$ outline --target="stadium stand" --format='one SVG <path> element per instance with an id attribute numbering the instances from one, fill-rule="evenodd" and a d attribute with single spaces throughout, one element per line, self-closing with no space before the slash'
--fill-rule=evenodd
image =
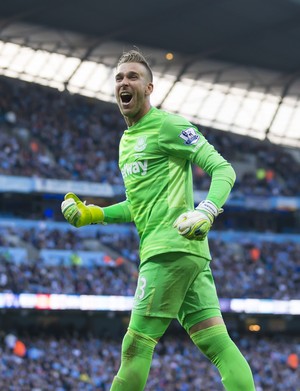
<path id="1" fill-rule="evenodd" d="M 118 144 L 125 125 L 115 105 L 75 94 L 86 91 L 84 85 L 74 90 L 72 76 L 77 76 L 75 68 L 58 89 L 0 76 L 0 357 L 0 389 L 12 391 L 108 391 L 119 364 L 121 338 L 128 323 L 128 310 L 111 309 L 113 300 L 123 306 L 122 298 L 131 299 L 134 293 L 139 262 L 137 233 L 132 225 L 91 226 L 77 231 L 63 221 L 59 208 L 63 193 L 76 184 L 86 199 L 107 205 L 123 198 L 123 182 L 117 164 Z M 201 26 L 204 36 L 213 24 L 195 12 L 189 13 L 188 28 L 178 28 L 176 17 L 164 18 L 167 12 L 174 16 L 178 9 L 172 2 L 159 2 L 166 12 L 161 13 L 165 23 L 157 23 L 157 30 L 174 19 L 180 39 L 173 39 L 188 51 L 187 41 L 197 46 L 198 53 L 194 60 L 188 52 L 176 75 L 169 75 L 170 80 L 200 76 L 213 85 L 223 78 L 222 92 L 243 86 L 245 97 L 262 90 L 261 103 L 269 104 L 267 94 L 273 89 L 281 95 L 273 121 L 258 132 L 266 137 L 264 141 L 199 124 L 202 133 L 233 165 L 237 174 L 237 180 L 223 215 L 217 220 L 210 234 L 213 273 L 224 308 L 224 316 L 232 337 L 245 355 L 253 371 L 257 391 L 299 391 L 300 367 L 299 311 L 300 255 L 300 180 L 300 150 L 271 143 L 272 135 L 279 140 L 299 141 L 287 126 L 285 130 L 272 127 L 281 108 L 296 108 L 299 97 L 296 68 L 299 64 L 297 50 L 286 50 L 299 40 L 296 33 L 299 20 L 295 0 L 280 14 L 280 0 L 269 3 L 254 0 L 253 14 L 246 3 L 246 20 L 223 30 L 227 41 L 210 43 L 208 49 L 197 39 L 181 39 L 194 26 Z M 55 13 L 53 0 L 29 12 L 18 2 L 18 15 L 10 16 L 8 4 L 0 33 L 0 73 L 31 80 L 25 69 L 9 69 L 5 62 L 5 42 L 11 40 L 20 45 L 17 56 L 31 44 L 35 51 L 48 54 L 55 49 L 62 56 L 81 57 L 82 65 L 97 58 L 112 66 L 114 49 L 104 43 L 97 52 L 97 40 L 75 38 L 68 32 L 55 31 L 60 41 L 54 45 L 46 30 L 23 25 L 10 28 L 15 20 L 54 18 L 56 23 L 71 23 L 70 9 L 63 11 L 61 2 L 55 2 Z M 223 391 L 217 371 L 197 350 L 175 322 L 157 347 L 145 391 Z M 222 69 L 209 62 L 200 69 L 192 62 L 199 57 L 206 57 L 206 53 L 244 63 L 255 57 L 255 64 L 287 73 L 260 80 L 261 74 L 240 80 L 241 68 L 234 68 L 237 78 L 226 72 L 227 64 Z M 194 166 L 195 199 L 200 200 L 209 185 L 209 177 Z M 219 27 L 226 19 L 226 10 L 238 22 L 243 13 L 237 0 L 223 4 Z M 107 17 L 103 42 L 108 35 L 119 37 L 134 31 L 127 28 L 129 18 L 121 15 L 126 25 L 110 34 L 108 25 L 116 29 Z M 78 4 L 74 1 L 72 14 L 84 30 L 84 13 L 78 11 Z M 293 29 L 293 34 L 288 34 L 288 45 L 280 44 L 286 25 Z M 161 74 L 172 67 L 155 59 L 154 63 Z M 155 2 L 145 2 L 142 12 L 151 14 Z M 103 25 L 97 21 L 94 25 L 89 13 L 90 29 L 100 29 Z M 70 308 L 58 310 L 67 298 L 72 299 Z M 92 307 L 92 299 L 101 298 L 100 310 Z M 191 2 L 189 8 L 184 1 L 184 12 L 192 11 L 197 2 Z M 85 308 L 76 307 L 81 297 L 86 299 Z M 50 306 L 53 295 L 57 299 L 55 308 Z M 167 87 L 161 105 L 169 97 Z M 298 118 L 295 113 L 290 122 L 297 123 Z M 85 11 L 95 10 L 84 3 Z M 215 74 L 211 73 L 211 65 L 216 66 Z M 285 55 L 276 55 L 279 47 Z M 158 34 L 159 44 L 164 35 Z M 261 26 L 255 15 L 260 15 Z M 211 20 L 216 21 L 215 10 Z M 36 38 L 34 28 L 41 37 Z M 233 311 L 228 302 L 236 306 Z"/>
<path id="2" fill-rule="evenodd" d="M 0 362 L 1 374 L 0 385 L 1 389 L 14 390 L 77 390 L 92 391 L 97 390 L 108 391 L 119 359 L 120 341 L 113 339 L 103 339 L 77 333 L 63 332 L 59 335 L 44 334 L 36 336 L 29 335 L 7 334 L 2 333 L 0 344 L 1 357 Z M 186 337 L 168 336 L 158 344 L 154 357 L 147 386 L 144 390 L 151 391 L 189 391 L 210 389 L 216 391 L 223 390 L 217 371 L 203 355 L 199 362 L 199 352 Z M 299 383 L 298 372 L 298 362 L 300 341 L 298 337 L 288 338 L 281 336 L 277 338 L 267 337 L 259 337 L 240 334 L 236 334 L 232 336 L 245 354 L 253 369 L 257 391 L 297 391 Z"/>
<path id="3" fill-rule="evenodd" d="M 114 106 L 108 107 L 79 96 L 72 96 L 68 93 L 62 94 L 57 91 L 40 86 L 2 78 L 0 82 L 1 100 L 1 130 L 0 144 L 2 152 L 2 163 L 0 167 L 0 174 L 30 176 L 34 175 L 48 178 L 82 180 L 121 186 L 122 180 L 117 164 L 118 144 L 125 125 Z M 300 161 L 296 161 L 289 149 L 260 142 L 245 137 L 217 132 L 199 125 L 199 127 L 208 140 L 227 158 L 231 161 L 237 173 L 238 178 L 233 192 L 237 191 L 245 195 L 273 196 L 296 196 L 300 194 L 300 185 L 296 175 L 300 169 Z M 196 189 L 207 190 L 208 178 L 199 169 L 194 172 Z M 67 160 L 65 154 L 66 148 L 69 152 Z M 287 166 L 291 167 L 288 172 L 283 169 Z"/>
<path id="4" fill-rule="evenodd" d="M 14 229 L 0 222 L 1 291 L 16 293 L 24 292 L 31 293 L 100 294 L 108 295 L 112 294 L 133 295 L 135 288 L 138 264 L 138 238 L 132 226 L 94 227 L 87 232 L 73 229 L 63 223 L 56 223 L 55 228 L 51 228 L 51 224 L 45 225 L 40 222 L 28 221 L 24 228 L 17 225 Z M 291 235 L 274 236 L 272 241 L 263 235 L 254 234 L 250 239 L 244 234 L 236 234 L 234 242 L 221 231 L 211 235 L 211 250 L 213 258 L 212 267 L 220 297 L 235 298 L 299 299 L 299 273 L 300 239 Z M 110 253 L 107 249 L 115 250 L 115 257 Z M 92 243 L 99 245 L 91 251 Z M 132 267 L 126 267 L 126 262 L 132 263 Z M 27 243 L 27 250 L 22 244 Z M 275 242 L 280 238 L 281 242 Z"/>
<path id="5" fill-rule="evenodd" d="M 103 227 L 97 226 L 82 230 L 77 230 L 56 219 L 57 213 L 45 214 L 45 200 L 38 201 L 43 207 L 39 210 L 25 209 L 20 199 L 9 217 L 2 195 L 0 227 L 0 293 L 11 294 L 120 295 L 130 297 L 134 294 L 139 260 L 137 235 L 132 225 Z M 113 108 L 77 96 L 73 97 L 39 86 L 2 78 L 0 82 L 2 103 L 0 120 L 1 174 L 19 177 L 36 177 L 107 183 L 117 188 L 116 195 L 122 193 L 122 182 L 116 162 L 118 141 L 124 125 Z M 299 271 L 300 241 L 298 236 L 292 234 L 294 219 L 290 223 L 290 232 L 279 234 L 272 224 L 274 234 L 270 235 L 270 225 L 262 226 L 256 232 L 244 209 L 238 212 L 244 216 L 244 224 L 234 221 L 235 208 L 228 207 L 231 220 L 218 223 L 211 235 L 211 250 L 213 257 L 213 272 L 221 298 L 288 300 L 299 300 Z M 51 379 L 53 390 L 108 390 L 114 371 L 118 367 L 119 341 L 70 334 L 54 337 L 48 332 L 36 338 L 28 331 L 25 336 L 15 336 L 21 344 L 8 348 L 6 335 L 2 334 L 2 371 L 1 388 L 5 389 L 10 384 L 11 390 L 25 389 L 44 390 Z M 238 180 L 234 190 L 236 197 L 255 196 L 263 197 L 299 195 L 299 182 L 296 175 L 299 165 L 286 148 L 275 147 L 244 137 L 236 137 L 203 127 L 202 132 L 227 158 L 232 160 L 238 175 Z M 201 390 L 205 379 L 205 386 L 216 391 L 222 389 L 217 373 L 204 358 L 198 367 L 193 365 L 194 355 L 198 354 L 187 340 L 179 341 L 174 334 L 166 344 L 162 341 L 157 350 L 146 390 L 156 391 L 178 390 L 183 391 Z M 277 340 L 265 335 L 253 336 L 232 331 L 252 366 L 258 391 L 297 390 L 298 364 L 295 368 L 289 364 L 289 355 L 300 355 L 297 336 L 292 341 L 283 335 Z M 206 174 L 194 169 L 195 190 L 206 191 L 208 184 Z M 286 176 L 281 169 L 287 164 L 294 168 Z M 65 159 L 64 152 L 67 148 L 72 159 Z M 59 198 L 54 198 L 53 203 L 59 204 Z M 9 198 L 16 199 L 17 195 L 12 193 Z M 22 375 L 17 377 L 15 367 Z M 267 217 L 273 213 L 265 210 Z M 8 325 L 7 334 L 12 331 Z M 244 229 L 238 233 L 237 227 Z M 168 360 L 172 356 L 171 366 Z"/>

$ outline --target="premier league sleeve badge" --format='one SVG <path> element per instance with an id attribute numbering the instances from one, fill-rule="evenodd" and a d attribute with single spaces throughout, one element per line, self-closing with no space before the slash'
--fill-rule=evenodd
<path id="1" fill-rule="evenodd" d="M 186 145 L 193 145 L 197 143 L 200 137 L 196 132 L 194 128 L 189 128 L 182 131 L 179 136 L 181 138 L 184 140 Z"/>

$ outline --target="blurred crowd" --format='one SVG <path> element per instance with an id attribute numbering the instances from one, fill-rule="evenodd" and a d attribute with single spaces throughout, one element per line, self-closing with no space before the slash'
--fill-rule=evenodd
<path id="1" fill-rule="evenodd" d="M 119 366 L 119 355 L 121 347 L 121 341 L 109 340 L 105 338 L 100 339 L 92 336 L 66 333 L 57 337 L 49 335 L 35 336 L 26 335 L 22 337 L 10 333 L 2 336 L 0 343 L 0 389 L 10 391 L 92 391 L 97 390 L 108 391 L 113 378 Z M 204 391 L 208 390 L 219 391 L 223 390 L 219 375 L 215 367 L 200 353 L 187 336 L 183 336 L 179 339 L 167 334 L 158 344 L 155 351 L 148 381 L 145 391 Z M 299 372 L 300 341 L 299 337 L 285 337 L 280 335 L 275 338 L 237 334 L 232 336 L 249 362 L 253 372 L 257 391 L 300 391 Z"/>
<path id="2" fill-rule="evenodd" d="M 86 237 L 84 230 L 74 230 L 42 229 L 38 227 L 27 229 L 16 229 L 1 227 L 0 234 L 0 248 L 4 249 L 11 248 L 14 244 L 11 239 L 18 235 L 23 242 L 30 244 L 37 252 L 37 259 L 29 258 L 27 262 L 19 263 L 14 262 L 13 255 L 3 250 L 0 256 L 0 291 L 5 292 L 57 293 L 98 294 L 109 294 L 134 295 L 139 260 L 138 255 L 138 239 L 135 231 L 130 229 L 118 231 L 119 226 L 116 226 L 112 233 L 102 234 L 96 231 L 93 237 Z M 218 290 L 219 296 L 225 298 L 247 298 L 300 299 L 299 285 L 300 281 L 300 243 L 290 241 L 279 242 L 247 239 L 246 233 L 241 242 L 226 241 L 216 238 L 210 238 L 210 246 L 213 259 L 211 266 Z M 39 250 L 50 249 L 72 250 L 76 253 L 87 248 L 92 238 L 113 250 L 135 267 L 127 269 L 124 263 L 108 262 L 105 266 L 92 265 L 85 268 L 77 258 L 75 263 L 54 265 L 49 264 L 39 256 Z"/>
<path id="3" fill-rule="evenodd" d="M 108 183 L 114 186 L 122 186 L 123 182 L 117 164 L 118 146 L 125 124 L 116 107 L 112 105 L 108 106 L 85 98 L 60 92 L 36 85 L 2 78 L 0 84 L 0 174 L 31 176 L 60 179 L 82 180 L 100 183 Z M 281 147 L 224 132 L 219 132 L 200 126 L 200 130 L 222 155 L 230 161 L 236 169 L 238 175 L 234 191 L 247 195 L 276 195 L 293 196 L 300 195 L 300 183 L 297 177 L 300 170 L 300 161 L 295 160 L 293 155 Z M 194 183 L 197 190 L 207 190 L 210 178 L 200 169 L 194 166 Z"/>
<path id="4" fill-rule="evenodd" d="M 16 175 L 57 179 L 81 180 L 112 185 L 119 188 L 124 184 L 117 165 L 119 141 L 125 124 L 115 106 L 22 82 L 0 78 L 0 175 Z M 139 244 L 135 229 L 131 226 L 126 230 L 100 231 L 90 238 L 84 230 L 63 229 L 51 229 L 46 227 L 20 228 L 0 227 L 0 293 L 13 292 L 112 295 L 134 296 L 139 261 L 138 248 Z M 1 334 L 0 339 L 0 389 L 11 391 L 74 391 L 108 390 L 119 365 L 120 341 L 96 338 L 87 334 L 51 336 L 47 332 L 44 336 L 23 335 L 19 336 Z M 223 298 L 300 299 L 300 244 L 292 241 L 249 240 L 246 234 L 242 241 L 225 241 L 219 236 L 209 240 L 213 260 L 211 265 L 219 296 Z M 233 194 L 272 196 L 300 196 L 300 162 L 290 150 L 228 133 L 200 127 L 201 132 L 235 168 L 238 175 Z M 157 345 L 146 391 L 166 391 L 223 390 L 217 370 L 203 357 L 187 338 L 175 338 L 166 336 Z M 285 337 L 277 334 L 275 338 L 256 335 L 237 335 L 233 337 L 249 361 L 253 370 L 257 391 L 300 391 L 299 380 L 300 337 Z M 79 252 L 89 250 L 92 241 L 103 245 L 104 256 L 110 261 L 103 265 L 84 265 L 78 257 Z M 69 264 L 49 264 L 41 255 L 44 249 L 72 251 L 74 256 Z M 207 190 L 211 179 L 200 169 L 193 166 L 195 190 Z M 16 263 L 12 249 L 24 246 L 27 250 L 27 258 Z M 124 263 L 116 260 L 125 259 Z"/>
<path id="5" fill-rule="evenodd" d="M 120 184 L 122 180 L 117 166 L 118 146 L 121 133 L 124 127 L 123 120 L 116 110 L 110 109 L 105 109 L 94 102 L 77 96 L 72 96 L 31 84 L 10 81 L 1 79 L 0 86 L 1 127 L 4 129 L 0 133 L 1 162 L 0 167 L 0 174 L 34 176 L 47 178 L 81 180 L 103 183 Z"/>
<path id="6" fill-rule="evenodd" d="M 286 242 L 278 243 L 270 241 L 246 241 L 242 243 L 223 242 L 216 240 L 210 240 L 213 259 L 211 266 L 220 297 L 226 297 L 230 298 L 237 297 L 245 298 L 250 297 L 254 298 L 290 299 L 300 299 L 299 282 L 300 284 L 300 243 L 290 242 Z"/>

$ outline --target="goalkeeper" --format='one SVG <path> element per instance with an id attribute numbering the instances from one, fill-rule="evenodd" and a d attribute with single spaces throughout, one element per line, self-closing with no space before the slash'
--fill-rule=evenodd
<path id="1" fill-rule="evenodd" d="M 74 193 L 68 193 L 62 204 L 62 212 L 67 221 L 76 227 L 99 223 L 118 223 L 135 222 L 140 239 L 140 262 L 139 276 L 129 326 L 122 343 L 121 365 L 111 387 L 111 391 L 143 391 L 146 384 L 155 346 L 167 329 L 172 319 L 177 318 L 195 344 L 218 369 L 226 391 L 255 391 L 252 374 L 248 363 L 229 336 L 221 314 L 219 303 L 210 267 L 211 257 L 208 244 L 207 235 L 214 221 L 220 213 L 235 181 L 235 173 L 232 167 L 207 141 L 195 126 L 182 117 L 168 113 L 151 106 L 150 97 L 153 90 L 153 75 L 148 63 L 140 52 L 133 50 L 123 54 L 119 60 L 115 77 L 115 95 L 120 110 L 128 126 L 121 138 L 119 152 L 119 166 L 124 180 L 127 196 L 125 201 L 106 207 L 84 204 Z M 211 184 L 206 198 L 194 209 L 192 174 L 191 164 L 196 164 L 211 176 Z"/>

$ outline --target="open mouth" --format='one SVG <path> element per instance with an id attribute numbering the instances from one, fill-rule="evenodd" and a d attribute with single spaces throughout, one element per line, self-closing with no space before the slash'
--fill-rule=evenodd
<path id="1" fill-rule="evenodd" d="M 127 104 L 132 100 L 132 94 L 128 92 L 122 92 L 120 95 L 120 96 L 122 103 Z"/>

